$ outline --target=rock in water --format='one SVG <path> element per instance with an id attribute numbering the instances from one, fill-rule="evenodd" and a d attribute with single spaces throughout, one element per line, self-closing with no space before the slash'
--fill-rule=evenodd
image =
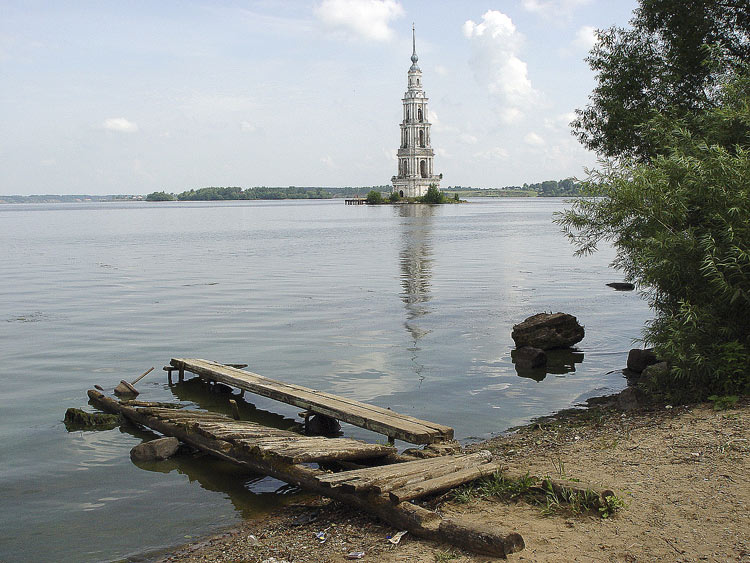
<path id="1" fill-rule="evenodd" d="M 317 413 L 310 418 L 307 424 L 306 433 L 312 435 L 317 435 L 328 436 L 337 435 L 341 430 L 340 424 L 336 419 Z"/>
<path id="2" fill-rule="evenodd" d="M 528 318 L 521 323 L 514 326 L 511 335 L 518 348 L 528 346 L 545 350 L 570 347 L 583 339 L 585 334 L 584 328 L 578 323 L 576 318 L 569 314 L 557 312 L 559 313 L 539 313 Z"/>
<path id="3" fill-rule="evenodd" d="M 627 369 L 640 374 L 644 369 L 650 365 L 656 364 L 658 361 L 653 349 L 630 349 L 627 360 Z"/>
<path id="4" fill-rule="evenodd" d="M 517 368 L 522 369 L 532 369 L 546 366 L 547 362 L 547 357 L 545 353 L 542 349 L 529 346 L 525 346 L 512 352 L 512 358 Z"/>
<path id="5" fill-rule="evenodd" d="M 130 452 L 130 457 L 134 462 L 153 461 L 160 461 L 168 458 L 175 454 L 179 447 L 179 440 L 174 437 L 166 437 L 142 443 L 132 448 Z"/>
<path id="6" fill-rule="evenodd" d="M 626 282 L 612 282 L 605 285 L 609 286 L 618 291 L 631 291 L 635 289 L 634 284 Z"/>

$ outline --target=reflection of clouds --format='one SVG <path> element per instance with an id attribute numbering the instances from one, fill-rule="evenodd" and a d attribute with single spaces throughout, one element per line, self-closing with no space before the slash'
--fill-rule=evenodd
<path id="1" fill-rule="evenodd" d="M 386 352 L 382 351 L 374 351 L 335 360 L 332 364 L 332 372 L 336 374 L 335 381 L 335 388 L 331 392 L 339 395 L 352 397 L 364 402 L 372 401 L 378 397 L 391 394 L 394 390 L 401 389 L 403 385 L 400 374 L 393 372 L 389 367 L 393 358 Z"/>

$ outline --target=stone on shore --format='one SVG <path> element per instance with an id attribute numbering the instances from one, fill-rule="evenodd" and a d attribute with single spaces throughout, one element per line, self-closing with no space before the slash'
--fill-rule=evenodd
<path id="1" fill-rule="evenodd" d="M 159 461 L 167 459 L 176 453 L 179 447 L 180 443 L 178 439 L 174 437 L 166 437 L 142 443 L 132 448 L 130 452 L 131 461 L 137 462 L 154 461 Z"/>
<path id="2" fill-rule="evenodd" d="M 513 351 L 512 356 L 514 362 L 517 368 L 522 369 L 533 369 L 543 367 L 547 365 L 547 356 L 542 349 L 529 346 L 524 346 Z"/>
<path id="3" fill-rule="evenodd" d="M 646 349 L 630 349 L 627 360 L 627 369 L 637 373 L 640 373 L 649 366 L 657 363 L 658 360 L 652 348 Z"/>
<path id="4" fill-rule="evenodd" d="M 545 350 L 570 347 L 583 339 L 585 334 L 584 328 L 578 323 L 576 318 L 569 314 L 559 312 L 557 313 L 539 313 L 528 318 L 521 323 L 514 326 L 511 335 L 517 347 L 520 348 L 528 346 Z"/>
<path id="5" fill-rule="evenodd" d="M 669 372 L 669 367 L 667 362 L 657 362 L 657 363 L 650 365 L 644 369 L 638 382 L 640 384 L 647 384 L 651 380 L 657 380 L 666 376 Z"/>

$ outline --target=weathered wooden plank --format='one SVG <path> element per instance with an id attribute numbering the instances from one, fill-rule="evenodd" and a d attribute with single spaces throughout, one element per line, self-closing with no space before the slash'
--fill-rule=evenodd
<path id="1" fill-rule="evenodd" d="M 502 463 L 498 462 L 489 462 L 442 475 L 416 483 L 407 485 L 390 491 L 389 498 L 394 502 L 399 503 L 444 491 L 449 489 L 491 474 L 502 468 Z"/>
<path id="2" fill-rule="evenodd" d="M 393 448 L 384 445 L 363 443 L 348 439 L 340 438 L 329 439 L 301 437 L 297 440 L 273 438 L 260 438 L 252 440 L 236 440 L 237 445 L 245 445 L 252 451 L 264 456 L 273 456 L 281 458 L 290 463 L 299 463 L 326 462 L 338 460 L 354 460 L 379 457 L 392 452 Z"/>
<path id="3" fill-rule="evenodd" d="M 465 467 L 487 462 L 493 459 L 489 451 L 482 450 L 471 454 L 458 454 L 433 458 L 423 459 L 383 466 L 373 467 L 324 475 L 319 478 L 323 486 L 343 486 L 352 490 L 364 490 L 374 488 L 380 483 L 390 482 L 402 487 L 401 481 L 405 484 L 411 479 L 420 476 L 427 478 L 431 475 L 441 474 L 446 471 L 461 469 Z"/>
<path id="4" fill-rule="evenodd" d="M 248 421 L 238 421 L 221 414 L 190 410 L 176 411 L 166 408 L 153 408 L 145 407 L 137 409 L 139 413 L 157 418 L 168 423 L 187 425 L 195 432 L 207 438 L 217 438 L 231 442 L 254 452 L 258 455 L 275 457 L 290 463 L 303 463 L 324 462 L 338 460 L 356 460 L 380 457 L 396 452 L 395 447 L 367 443 L 347 438 L 332 438 L 304 436 L 290 431 L 267 427 Z"/>
<path id="5" fill-rule="evenodd" d="M 245 451 L 227 441 L 208 438 L 191 431 L 183 425 L 167 423 L 157 417 L 149 416 L 133 408 L 122 405 L 94 390 L 88 390 L 89 399 L 99 408 L 106 411 L 120 413 L 135 422 L 151 428 L 163 434 L 176 437 L 182 441 L 222 459 L 235 463 L 252 471 L 268 475 L 316 493 L 338 500 L 363 511 L 368 512 L 399 529 L 406 529 L 413 535 L 437 541 L 447 541 L 467 550 L 503 557 L 524 548 L 523 538 L 518 533 L 501 530 L 496 527 L 491 531 L 482 530 L 455 520 L 444 519 L 439 514 L 409 502 L 395 504 L 385 495 L 360 495 L 350 494 L 338 488 L 324 488 L 318 480 L 322 471 L 301 465 L 284 463 L 278 460 L 260 459 L 247 455 Z"/>
<path id="6" fill-rule="evenodd" d="M 254 373 L 225 366 L 217 363 L 199 359 L 175 359 L 170 362 L 174 367 L 189 371 L 205 378 L 221 382 L 266 397 L 329 416 L 348 423 L 415 444 L 422 444 L 453 439 L 453 428 L 398 413 L 383 408 L 293 384 L 273 380 Z"/>
<path id="7" fill-rule="evenodd" d="M 435 423 L 420 420 L 385 409 L 289 383 L 277 381 L 246 371 L 228 369 L 224 366 L 203 360 L 182 360 L 185 370 L 219 381 L 277 400 L 313 410 L 349 422 L 344 416 L 351 418 L 353 423 L 361 426 L 371 419 L 373 424 L 392 424 L 397 420 L 402 430 L 423 436 L 427 432 L 435 429 Z M 308 408 L 314 405 L 317 408 Z"/>

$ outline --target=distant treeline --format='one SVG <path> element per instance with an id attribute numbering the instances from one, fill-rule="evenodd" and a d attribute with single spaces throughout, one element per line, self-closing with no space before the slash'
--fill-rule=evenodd
<path id="1" fill-rule="evenodd" d="M 163 192 L 154 192 L 146 196 L 147 201 L 167 201 L 171 200 L 188 201 L 246 200 L 269 200 L 292 199 L 325 199 L 333 197 L 330 193 L 322 188 L 300 188 L 291 186 L 286 188 L 257 187 L 244 189 L 240 187 L 209 187 L 185 191 L 178 194 L 174 194 Z"/>
<path id="2" fill-rule="evenodd" d="M 448 193 L 457 193 L 462 197 L 497 197 L 510 196 L 514 197 L 521 196 L 554 197 L 572 197 L 582 195 L 581 187 L 580 183 L 571 178 L 567 178 L 559 181 L 551 180 L 531 184 L 525 183 L 521 186 L 516 185 L 497 188 L 474 188 L 470 186 L 450 186 L 441 190 Z"/>
<path id="3" fill-rule="evenodd" d="M 270 200 L 293 199 L 328 199 L 338 197 L 349 197 L 361 194 L 366 194 L 371 190 L 390 191 L 390 186 L 383 185 L 371 187 L 346 187 L 340 188 L 318 187 L 268 187 L 264 186 L 251 188 L 231 187 L 209 187 L 185 191 L 178 194 L 168 193 L 163 191 L 150 193 L 145 197 L 149 201 L 206 201 L 229 200 Z"/>
<path id="4" fill-rule="evenodd" d="M 379 186 L 339 187 L 268 187 L 264 186 L 251 188 L 231 187 L 210 187 L 190 190 L 177 194 L 163 192 L 154 192 L 145 197 L 149 201 L 206 201 L 229 200 L 270 200 L 293 199 L 327 199 L 359 196 L 363 197 L 371 191 L 391 192 L 391 185 L 377 185 Z M 581 195 L 581 184 L 569 178 L 557 181 L 553 180 L 530 184 L 525 183 L 521 186 L 508 186 L 500 188 L 474 188 L 470 186 L 449 186 L 440 190 L 447 194 L 457 194 L 461 197 L 516 197 L 520 196 L 535 197 L 571 197 Z"/>

